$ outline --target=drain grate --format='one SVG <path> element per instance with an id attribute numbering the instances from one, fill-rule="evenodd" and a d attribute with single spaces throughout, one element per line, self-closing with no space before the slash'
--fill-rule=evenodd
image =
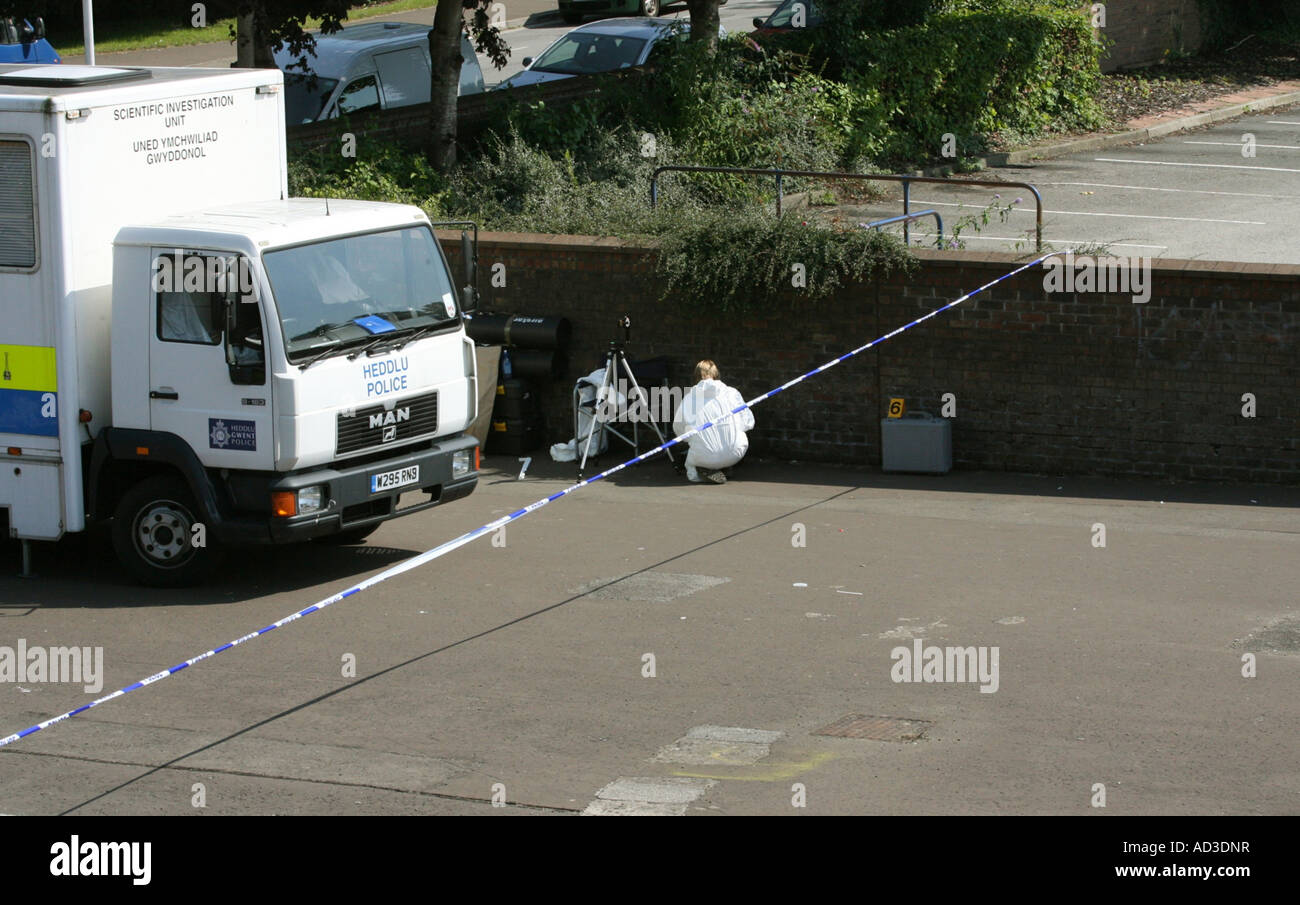
<path id="1" fill-rule="evenodd" d="M 899 742 L 914 741 L 922 738 L 927 730 L 933 725 L 932 721 L 854 714 L 850 714 L 812 733 L 814 735 Z"/>

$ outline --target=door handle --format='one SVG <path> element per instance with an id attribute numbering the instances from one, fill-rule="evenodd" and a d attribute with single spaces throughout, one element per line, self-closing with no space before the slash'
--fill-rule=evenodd
<path id="1" fill-rule="evenodd" d="M 179 393 L 175 391 L 165 391 L 151 390 L 148 396 L 153 399 L 179 400 Z"/>

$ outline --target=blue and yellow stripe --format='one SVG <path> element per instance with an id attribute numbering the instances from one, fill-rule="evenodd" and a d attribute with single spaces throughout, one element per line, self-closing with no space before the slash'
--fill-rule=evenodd
<path id="1" fill-rule="evenodd" d="M 0 344 L 0 432 L 43 436 L 58 436 L 57 403 L 57 378 L 55 350 L 51 347 Z"/>

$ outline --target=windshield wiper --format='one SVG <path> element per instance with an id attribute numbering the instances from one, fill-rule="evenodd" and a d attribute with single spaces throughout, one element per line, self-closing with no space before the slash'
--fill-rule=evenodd
<path id="1" fill-rule="evenodd" d="M 359 348 L 352 350 L 348 356 L 349 361 L 354 360 L 364 354 L 368 353 L 381 345 L 394 339 L 390 331 L 377 337 Z"/>
<path id="2" fill-rule="evenodd" d="M 341 341 L 336 340 L 334 345 L 314 356 L 304 362 L 298 363 L 300 369 L 305 370 L 320 361 L 338 354 L 341 354 L 347 350 L 342 346 Z"/>
<path id="3" fill-rule="evenodd" d="M 336 337 L 329 337 L 331 342 L 329 347 L 303 362 L 295 363 L 304 371 L 316 363 L 343 351 L 344 341 Z M 348 325 L 351 321 L 328 324 L 322 324 L 311 330 L 293 337 L 290 341 L 294 342 L 316 336 L 322 336 L 331 331 Z"/>
<path id="4" fill-rule="evenodd" d="M 290 341 L 294 342 L 318 336 L 323 336 L 330 331 L 339 329 L 352 323 L 352 321 L 343 321 L 336 323 L 327 323 L 319 325 L 311 330 L 292 337 Z"/>
<path id="5" fill-rule="evenodd" d="M 383 347 L 385 343 L 393 342 L 391 349 L 395 351 L 401 349 L 411 342 L 433 331 L 444 328 L 451 322 L 451 320 L 414 327 L 398 327 L 396 331 L 383 334 L 350 354 L 349 361 L 361 356 L 377 350 L 389 351 Z"/>

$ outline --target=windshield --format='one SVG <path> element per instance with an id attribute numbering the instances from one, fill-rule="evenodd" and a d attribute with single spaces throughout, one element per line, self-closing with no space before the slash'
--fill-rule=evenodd
<path id="1" fill-rule="evenodd" d="M 285 97 L 286 123 L 293 124 L 313 122 L 319 118 L 327 101 L 338 83 L 337 80 L 317 77 L 313 79 L 309 76 L 301 74 L 285 73 Z"/>
<path id="2" fill-rule="evenodd" d="M 441 254 L 431 230 L 423 225 L 337 239 L 265 253 L 264 262 L 283 328 L 287 356 L 294 362 L 330 349 L 360 346 L 386 334 L 399 341 L 402 335 L 420 329 L 433 329 L 459 322 L 453 292 Z"/>
<path id="3" fill-rule="evenodd" d="M 585 32 L 572 32 L 566 35 L 539 57 L 532 66 L 531 70 L 574 75 L 609 71 L 636 64 L 646 43 L 643 39 L 614 35 Z"/>

